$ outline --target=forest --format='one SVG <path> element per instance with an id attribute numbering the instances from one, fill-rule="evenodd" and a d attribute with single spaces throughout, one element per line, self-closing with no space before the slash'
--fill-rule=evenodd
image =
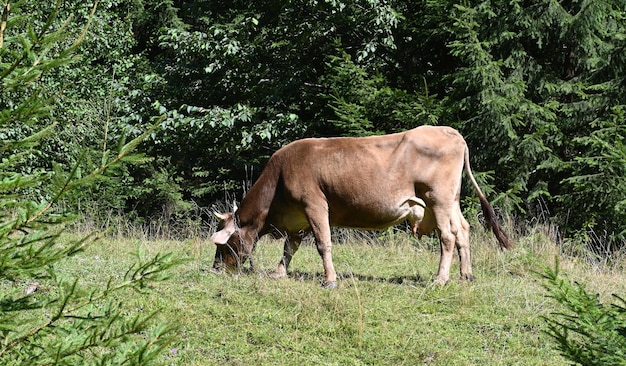
<path id="1" fill-rule="evenodd" d="M 132 159 L 109 170 L 66 200 L 63 205 L 87 212 L 117 214 L 139 222 L 197 220 L 218 201 L 240 199 L 276 149 L 298 138 L 322 136 L 359 136 L 397 132 L 425 124 L 454 126 L 465 136 L 480 183 L 499 212 L 519 220 L 548 220 L 558 225 L 564 238 L 573 237 L 607 247 L 620 246 L 626 237 L 626 123 L 626 3 L 620 0 L 424 0 L 418 1 L 384 0 L 200 1 L 100 0 L 95 3 L 72 0 L 45 2 L 27 1 L 3 2 L 0 42 L 1 112 L 7 117 L 0 128 L 1 141 L 17 141 L 51 128 L 55 131 L 43 140 L 37 152 L 22 156 L 19 165 L 27 171 L 51 169 L 52 164 L 86 173 L 105 160 L 109 149 L 146 134 Z M 11 87 L 11 79 L 30 73 L 26 90 Z M 35 101 L 46 108 L 34 115 L 20 108 Z M 464 209 L 478 211 L 471 194 L 464 202 Z M 44 197 L 51 193 L 33 186 L 30 193 Z M 0 152 L 5 160 L 13 151 L 5 148 Z M 17 61 L 31 67 L 15 68 Z M 56 62 L 38 68 L 46 60 Z"/>

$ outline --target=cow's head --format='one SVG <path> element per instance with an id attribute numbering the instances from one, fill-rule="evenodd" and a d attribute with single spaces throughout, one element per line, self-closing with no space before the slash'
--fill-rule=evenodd
<path id="1" fill-rule="evenodd" d="M 242 237 L 235 215 L 236 206 L 233 212 L 225 213 L 218 213 L 214 212 L 214 214 L 220 221 L 218 227 L 218 231 L 211 236 L 211 240 L 216 246 L 216 251 L 213 265 L 213 269 L 218 271 L 227 270 L 236 270 L 244 263 L 250 253 L 247 246 Z"/>

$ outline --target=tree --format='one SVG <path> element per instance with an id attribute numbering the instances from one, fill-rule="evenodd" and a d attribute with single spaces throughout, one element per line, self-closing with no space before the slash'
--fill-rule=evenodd
<path id="1" fill-rule="evenodd" d="M 56 16 L 63 2 L 59 1 L 46 22 L 31 22 L 31 16 L 26 17 L 29 3 L 2 3 L 0 33 L 0 83 L 4 97 L 0 101 L 0 208 L 0 289 L 0 363 L 5 365 L 22 364 L 147 364 L 157 356 L 170 340 L 171 325 L 155 326 L 150 323 L 154 314 L 125 317 L 124 301 L 115 299 L 114 295 L 124 289 L 144 290 L 148 284 L 164 279 L 167 270 L 178 262 L 169 252 L 146 259 L 140 258 L 119 281 L 111 278 L 105 288 L 84 290 L 78 278 L 66 278 L 55 270 L 56 264 L 71 256 L 77 255 L 98 237 L 93 234 L 81 239 L 62 238 L 65 225 L 76 216 L 64 210 L 58 205 L 63 197 L 71 197 L 78 188 L 97 179 L 107 170 L 133 158 L 130 152 L 151 130 L 127 143 L 120 143 L 115 150 L 105 149 L 93 170 L 82 170 L 78 163 L 67 169 L 55 162 L 36 165 L 43 146 L 54 135 L 57 124 L 53 122 L 55 94 L 47 95 L 45 75 L 76 60 L 76 50 L 83 40 L 89 21 L 81 32 L 73 36 L 68 30 L 70 20 L 58 22 Z M 41 286 L 51 290 L 43 292 L 36 290 Z"/>
<path id="2" fill-rule="evenodd" d="M 303 0 L 294 2 L 275 1 L 265 2 L 189 2 L 179 5 L 177 20 L 160 32 L 152 35 L 154 47 L 153 58 L 165 83 L 161 94 L 156 97 L 162 110 L 170 112 L 161 132 L 148 147 L 151 157 L 168 156 L 165 169 L 180 178 L 185 198 L 208 204 L 228 191 L 236 190 L 246 178 L 246 166 L 262 166 L 271 153 L 287 142 L 307 136 L 325 136 L 345 133 L 328 102 L 333 80 L 326 75 L 343 57 L 328 64 L 337 53 L 337 44 L 370 73 L 375 71 L 379 49 L 393 46 L 392 30 L 398 22 L 398 15 L 387 2 L 376 0 L 359 0 L 344 2 Z"/>
<path id="3" fill-rule="evenodd" d="M 164 209 L 185 216 L 194 202 L 204 208 L 227 194 L 242 191 L 242 182 L 253 180 L 271 153 L 288 142 L 304 137 L 390 133 L 424 124 L 452 125 L 466 137 L 476 171 L 483 171 L 483 183 L 501 210 L 529 218 L 545 208 L 568 235 L 593 229 L 621 241 L 625 187 L 614 179 L 623 172 L 622 113 L 626 96 L 624 1 L 614 0 L 534 1 L 451 1 L 360 0 L 338 1 L 299 0 L 290 2 L 102 0 L 102 10 L 96 13 L 81 45 L 82 59 L 71 68 L 51 68 L 38 82 L 47 98 L 64 89 L 50 113 L 59 121 L 56 143 L 45 145 L 29 166 L 40 167 L 52 158 L 68 169 L 76 163 L 76 146 L 87 146 L 81 168 L 98 161 L 104 147 L 115 145 L 117 135 L 137 136 L 153 123 L 153 114 L 166 114 L 159 128 L 139 147 L 151 161 L 141 165 L 124 165 L 99 184 L 87 187 L 68 205 L 101 205 L 100 209 L 144 217 L 159 216 Z M 58 13 L 74 12 L 79 20 L 88 18 L 89 7 L 77 0 L 67 0 Z M 19 125 L 6 131 L 7 136 L 26 136 L 37 129 Z M 49 4 L 31 2 L 28 13 L 41 14 Z"/>
<path id="4" fill-rule="evenodd" d="M 557 348 L 565 358 L 576 364 L 585 365 L 626 365 L 626 355 L 624 351 L 626 347 L 626 300 L 614 294 L 615 303 L 607 304 L 601 302 L 598 294 L 590 293 L 583 284 L 573 283 L 567 278 L 560 274 L 557 263 L 556 269 L 545 269 L 541 275 L 549 297 L 556 301 L 560 305 L 562 310 L 544 317 L 547 325 L 546 333 L 555 341 Z"/>
<path id="5" fill-rule="evenodd" d="M 620 212 L 626 192 L 626 187 L 620 182 L 607 191 L 594 186 L 594 179 L 602 177 L 612 183 L 613 172 L 618 177 L 624 169 L 622 122 L 620 118 L 625 94 L 624 73 L 625 3 L 620 1 L 604 0 L 586 0 L 573 2 L 477 1 L 452 6 L 451 19 L 443 28 L 449 30 L 446 43 L 459 66 L 441 80 L 452 82 L 453 92 L 445 96 L 444 109 L 449 112 L 450 123 L 460 127 L 473 151 L 478 170 L 493 170 L 497 190 L 504 193 L 495 202 L 507 210 L 533 214 L 535 207 L 547 207 L 568 235 L 580 230 L 599 229 L 618 239 L 623 238 Z M 592 197 L 581 195 L 583 186 Z"/>

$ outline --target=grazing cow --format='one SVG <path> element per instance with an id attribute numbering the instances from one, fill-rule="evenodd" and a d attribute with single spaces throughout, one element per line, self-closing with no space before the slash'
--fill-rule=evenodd
<path id="1" fill-rule="evenodd" d="M 460 257 L 460 273 L 463 280 L 474 280 L 470 260 L 469 225 L 462 215 L 459 201 L 463 166 L 477 193 L 488 225 L 503 248 L 511 248 L 512 244 L 497 222 L 493 210 L 475 180 L 470 169 L 468 148 L 464 139 L 457 131 L 449 127 L 422 126 L 402 133 L 369 137 L 309 138 L 290 143 L 273 154 L 262 173 L 241 202 L 240 207 L 228 213 L 214 213 L 220 220 L 218 231 L 210 239 L 217 245 L 213 269 L 231 268 L 241 265 L 250 255 L 259 237 L 268 234 L 285 238 L 284 253 L 272 277 L 286 277 L 289 264 L 303 237 L 312 232 L 323 263 L 325 278 L 324 287 L 336 287 L 336 276 L 331 255 L 331 226 L 365 229 L 382 229 L 409 220 L 414 234 L 420 236 L 436 230 L 440 238 L 441 254 L 436 283 L 444 284 L 449 281 L 450 268 L 455 245 Z"/>

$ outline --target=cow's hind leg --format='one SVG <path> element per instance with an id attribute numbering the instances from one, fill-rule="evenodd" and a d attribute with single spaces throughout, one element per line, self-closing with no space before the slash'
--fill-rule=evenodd
<path id="1" fill-rule="evenodd" d="M 451 210 L 445 206 L 432 209 L 435 216 L 440 243 L 440 261 L 437 275 L 433 283 L 442 285 L 447 283 L 449 280 L 450 271 L 456 240 L 456 234 L 457 230 L 454 226 L 452 218 L 450 214 Z"/>
<path id="2" fill-rule="evenodd" d="M 469 236 L 470 226 L 463 216 L 459 206 L 458 213 L 458 221 L 453 225 L 458 225 L 458 230 L 456 234 L 456 246 L 458 251 L 460 262 L 460 272 L 461 280 L 466 280 L 473 281 L 475 278 L 472 272 L 471 259 Z"/>
<path id="3" fill-rule="evenodd" d="M 292 235 L 285 238 L 283 256 L 276 269 L 274 272 L 270 273 L 270 278 L 281 278 L 287 276 L 287 270 L 293 256 L 298 249 L 300 245 L 302 239 L 302 235 Z"/>
<path id="4" fill-rule="evenodd" d="M 439 232 L 441 249 L 441 255 L 438 274 L 435 280 L 435 284 L 446 284 L 449 280 L 450 270 L 455 246 L 458 252 L 460 261 L 460 272 L 462 280 L 474 280 L 471 264 L 471 260 L 469 240 L 469 225 L 462 215 L 458 203 L 453 210 L 440 212 L 437 217 L 437 227 Z"/>

